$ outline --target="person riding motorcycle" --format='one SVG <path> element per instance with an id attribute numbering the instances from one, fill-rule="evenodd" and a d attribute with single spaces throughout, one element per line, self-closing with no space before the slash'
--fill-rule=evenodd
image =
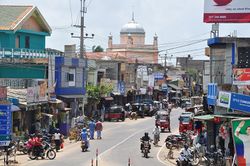
<path id="1" fill-rule="evenodd" d="M 145 132 L 143 137 L 139 140 L 141 140 L 141 143 L 140 150 L 143 151 L 144 145 L 143 143 L 146 141 L 150 141 L 153 140 L 149 137 L 147 132 Z M 150 152 L 151 146 L 149 142 L 149 154 Z"/>
<path id="2" fill-rule="evenodd" d="M 187 146 L 189 145 L 184 145 L 184 148 L 181 149 L 180 155 L 177 160 L 178 163 L 178 159 L 181 163 L 187 163 L 189 158 L 191 155 L 191 151 L 189 147 Z"/>
<path id="3" fill-rule="evenodd" d="M 33 145 L 34 149 L 39 153 L 36 155 L 40 155 L 44 160 L 44 151 L 42 143 L 42 135 L 41 134 L 37 134 L 34 138 L 33 136 Z"/>
<path id="4" fill-rule="evenodd" d="M 89 147 L 89 143 L 87 129 L 85 128 L 83 128 L 81 134 L 81 136 L 82 142 L 83 140 L 86 144 L 88 150 Z"/>
<path id="5" fill-rule="evenodd" d="M 156 125 L 153 131 L 154 139 L 154 145 L 158 144 L 156 143 L 160 141 L 160 129 L 158 125 Z"/>

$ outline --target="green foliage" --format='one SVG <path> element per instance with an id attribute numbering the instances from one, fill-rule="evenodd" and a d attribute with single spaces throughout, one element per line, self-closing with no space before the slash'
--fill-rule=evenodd
<path id="1" fill-rule="evenodd" d="M 92 46 L 92 52 L 103 52 L 104 50 L 100 45 L 96 46 L 94 46 L 96 45 Z"/>
<path id="2" fill-rule="evenodd" d="M 92 102 L 97 103 L 100 101 L 101 97 L 102 97 L 112 92 L 113 88 L 112 86 L 104 85 L 95 86 L 91 85 L 88 85 L 87 87 L 87 91 L 88 97 Z"/>

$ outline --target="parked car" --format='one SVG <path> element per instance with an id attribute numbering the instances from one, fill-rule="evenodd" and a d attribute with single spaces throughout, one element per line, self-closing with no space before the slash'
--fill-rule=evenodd
<path id="1" fill-rule="evenodd" d="M 122 106 L 111 106 L 105 113 L 104 119 L 109 121 L 113 120 L 120 121 L 118 120 L 125 121 L 125 112 Z"/>

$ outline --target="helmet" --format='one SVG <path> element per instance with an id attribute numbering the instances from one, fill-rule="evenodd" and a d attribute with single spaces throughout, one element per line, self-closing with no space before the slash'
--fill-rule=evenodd
<path id="1" fill-rule="evenodd" d="M 84 128 L 83 127 L 82 132 L 86 132 L 87 130 L 88 129 Z"/>
<path id="2" fill-rule="evenodd" d="M 184 147 L 187 151 L 188 148 L 188 145 L 185 144 Z"/>
<path id="3" fill-rule="evenodd" d="M 145 132 L 144 135 L 145 136 L 147 137 L 148 136 L 148 132 Z"/>

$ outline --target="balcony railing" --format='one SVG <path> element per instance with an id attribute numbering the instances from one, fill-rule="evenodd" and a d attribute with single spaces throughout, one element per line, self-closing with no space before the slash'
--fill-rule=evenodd
<path id="1" fill-rule="evenodd" d="M 41 58 L 47 58 L 57 56 L 62 56 L 62 52 L 51 50 L 43 50 L 25 49 L 16 49 L 0 48 L 0 58 L 7 58 L 20 59 L 24 59 Z"/>

